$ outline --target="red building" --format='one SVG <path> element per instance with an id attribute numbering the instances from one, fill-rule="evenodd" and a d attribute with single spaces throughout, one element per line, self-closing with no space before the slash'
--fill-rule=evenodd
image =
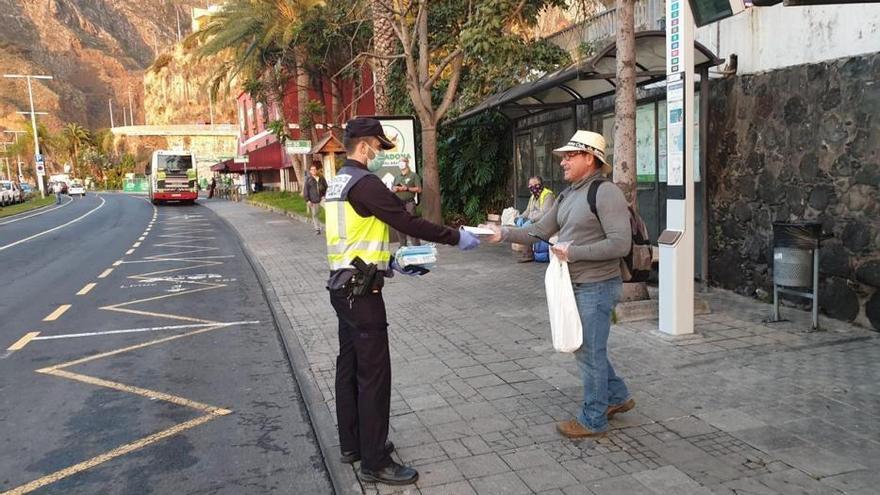
<path id="1" fill-rule="evenodd" d="M 282 109 L 271 103 L 267 109 L 261 102 L 256 102 L 244 91 L 237 96 L 239 135 L 239 155 L 248 155 L 247 171 L 251 182 L 261 184 L 264 188 L 286 190 L 300 190 L 294 167 L 301 166 L 297 157 L 288 154 L 267 127 L 272 121 L 279 120 L 282 112 L 289 126 L 288 135 L 293 139 L 300 139 L 299 108 L 295 80 L 291 80 L 285 92 Z M 322 115 L 317 116 L 313 132 L 313 139 L 318 140 L 333 129 L 341 129 L 341 124 L 355 115 L 371 115 L 375 113 L 372 73 L 367 66 L 362 71 L 362 84 L 357 85 L 351 79 L 340 82 L 340 96 L 335 106 L 330 80 L 325 80 L 321 88 L 309 87 L 309 100 L 320 102 L 325 110 Z M 214 166 L 215 170 L 236 173 L 244 173 L 245 165 L 228 160 Z M 340 115 L 336 119 L 333 114 Z"/>

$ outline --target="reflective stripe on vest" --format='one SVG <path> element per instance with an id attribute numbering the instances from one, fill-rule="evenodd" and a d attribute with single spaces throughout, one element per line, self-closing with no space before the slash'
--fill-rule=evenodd
<path id="1" fill-rule="evenodd" d="M 350 268 L 354 257 L 359 257 L 366 263 L 376 263 L 378 270 L 387 270 L 391 254 L 390 249 L 390 230 L 387 224 L 373 216 L 363 217 L 358 214 L 347 199 L 348 191 L 361 179 L 370 172 L 352 167 L 343 167 L 339 172 L 328 184 L 328 190 L 325 200 L 326 232 L 328 259 L 331 271 Z"/>

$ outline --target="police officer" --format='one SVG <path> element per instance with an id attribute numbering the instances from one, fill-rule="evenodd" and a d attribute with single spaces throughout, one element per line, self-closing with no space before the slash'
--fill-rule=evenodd
<path id="1" fill-rule="evenodd" d="M 325 202 L 328 257 L 331 273 L 327 288 L 339 321 L 339 351 L 336 370 L 336 405 L 342 462 L 351 463 L 361 460 L 360 478 L 365 481 L 399 485 L 414 483 L 418 478 L 417 470 L 395 463 L 389 455 L 395 447 L 388 441 L 391 381 L 386 312 L 381 291 L 385 277 L 393 275 L 392 270 L 402 271 L 391 259 L 389 226 L 405 234 L 434 242 L 456 245 L 463 250 L 475 249 L 480 243 L 472 234 L 434 224 L 407 212 L 403 202 L 374 174 L 382 165 L 376 161 L 379 150 L 391 150 L 395 145 L 385 136 L 379 121 L 371 118 L 355 118 L 346 123 L 343 142 L 348 158 L 328 185 Z M 355 269 L 355 265 L 372 268 L 375 272 Z"/>

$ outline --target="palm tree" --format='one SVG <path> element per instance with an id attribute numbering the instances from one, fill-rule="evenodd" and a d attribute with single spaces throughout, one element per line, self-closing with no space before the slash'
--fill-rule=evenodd
<path id="1" fill-rule="evenodd" d="M 387 84 L 390 72 L 392 60 L 395 51 L 397 40 L 392 23 L 391 15 L 385 4 L 388 0 L 371 0 L 371 9 L 373 25 L 373 40 L 375 56 L 372 61 L 374 74 L 374 96 L 377 115 L 391 115 L 391 110 Z"/>
<path id="2" fill-rule="evenodd" d="M 71 157 L 73 166 L 72 171 L 73 178 L 77 178 L 77 170 L 79 150 L 84 144 L 88 143 L 90 135 L 87 129 L 83 128 L 80 124 L 74 122 L 68 124 L 63 128 L 62 132 L 67 144 L 67 150 Z"/>
<path id="3" fill-rule="evenodd" d="M 320 0 L 229 0 L 221 11 L 210 18 L 201 30 L 191 34 L 187 41 L 189 45 L 198 44 L 196 55 L 201 58 L 225 55 L 225 61 L 217 64 L 211 84 L 211 91 L 215 94 L 224 83 L 228 92 L 239 76 L 242 80 L 263 82 L 263 97 L 282 107 L 288 81 L 295 75 L 297 82 L 298 97 L 301 113 L 308 98 L 308 77 L 303 68 L 304 52 L 293 43 L 298 22 L 307 11 L 324 3 Z M 305 165 L 308 158 L 304 157 L 302 167 L 295 171 L 300 183 L 304 175 Z M 302 129 L 305 138 L 311 139 L 310 129 Z M 286 123 L 283 113 L 280 118 Z"/>

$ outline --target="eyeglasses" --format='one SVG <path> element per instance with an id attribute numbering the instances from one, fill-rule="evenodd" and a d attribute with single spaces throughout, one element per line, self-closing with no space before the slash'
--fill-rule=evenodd
<path id="1" fill-rule="evenodd" d="M 563 161 L 569 161 L 580 155 L 582 155 L 586 153 L 582 151 L 572 151 L 570 152 L 565 152 L 563 155 Z"/>

